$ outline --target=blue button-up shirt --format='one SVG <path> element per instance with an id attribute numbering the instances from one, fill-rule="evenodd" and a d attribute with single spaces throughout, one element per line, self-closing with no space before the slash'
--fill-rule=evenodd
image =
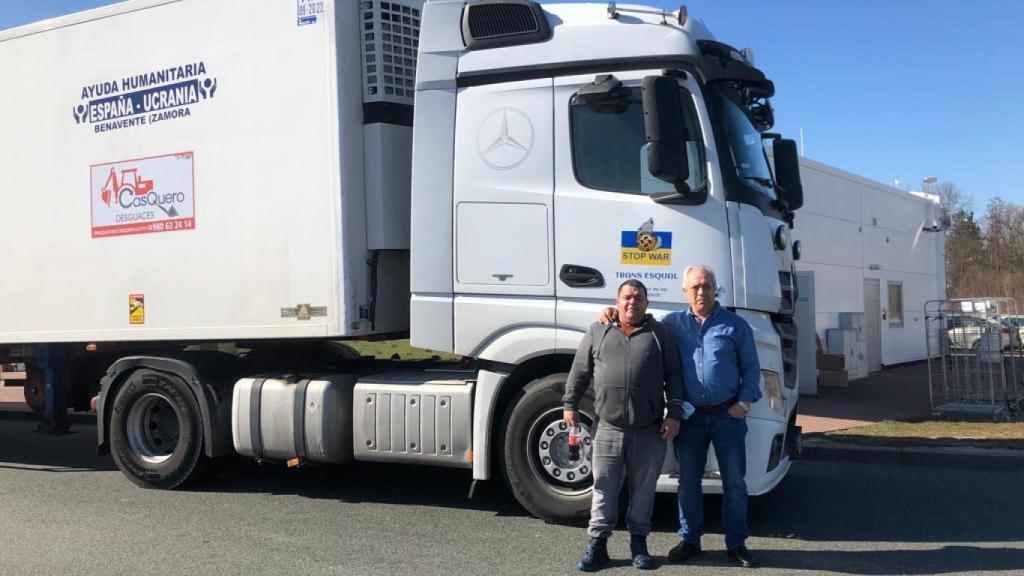
<path id="1" fill-rule="evenodd" d="M 751 326 L 738 315 L 722 308 L 717 303 L 703 324 L 689 310 L 672 312 L 661 320 L 673 331 L 682 359 L 685 400 L 696 406 L 719 405 L 734 397 L 752 404 L 761 398 L 760 383 L 760 368 Z"/>

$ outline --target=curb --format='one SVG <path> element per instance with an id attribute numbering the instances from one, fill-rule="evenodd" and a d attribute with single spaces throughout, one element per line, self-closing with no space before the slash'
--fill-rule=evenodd
<path id="1" fill-rule="evenodd" d="M 1007 470 L 1024 470 L 1024 450 L 979 448 L 971 447 L 898 447 L 857 445 L 814 438 L 804 438 L 803 443 L 802 459 L 813 460 L 938 467 Z"/>

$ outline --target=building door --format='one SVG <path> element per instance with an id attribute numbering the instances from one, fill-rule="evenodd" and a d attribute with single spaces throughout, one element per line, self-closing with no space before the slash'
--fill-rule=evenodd
<path id="1" fill-rule="evenodd" d="M 816 337 L 816 326 L 814 280 L 814 271 L 797 271 L 796 276 L 798 295 L 794 315 L 797 326 L 798 374 L 798 382 L 799 394 L 817 396 Z"/>
<path id="2" fill-rule="evenodd" d="M 880 283 L 878 279 L 864 279 L 864 298 L 866 345 L 866 360 L 869 373 L 881 370 L 880 343 L 881 312 L 880 307 Z"/>

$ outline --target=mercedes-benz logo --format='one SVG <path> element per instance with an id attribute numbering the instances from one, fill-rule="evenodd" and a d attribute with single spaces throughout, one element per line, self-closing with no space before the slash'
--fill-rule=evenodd
<path id="1" fill-rule="evenodd" d="M 483 162 L 490 167 L 499 170 L 508 170 L 521 164 L 529 155 L 533 147 L 534 133 L 532 124 L 527 116 L 520 110 L 513 108 L 499 108 L 487 115 L 478 127 L 477 140 L 478 154 Z"/>

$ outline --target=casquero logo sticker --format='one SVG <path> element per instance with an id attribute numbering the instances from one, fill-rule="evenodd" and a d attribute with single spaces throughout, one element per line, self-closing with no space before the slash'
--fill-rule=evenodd
<path id="1" fill-rule="evenodd" d="M 209 76 L 204 61 L 155 70 L 108 81 L 103 81 L 83 86 L 80 93 L 80 102 L 73 107 L 72 114 L 77 125 L 90 124 L 96 133 L 156 123 L 190 116 L 194 105 L 214 97 L 217 90 L 217 79 Z"/>
<path id="2" fill-rule="evenodd" d="M 622 231 L 620 245 L 620 263 L 626 265 L 671 266 L 672 242 L 672 233 L 665 231 L 655 231 L 653 218 L 649 219 L 635 231 Z"/>
<path id="3" fill-rule="evenodd" d="M 193 173 L 193 152 L 182 153 L 93 165 L 90 169 L 91 184 L 90 188 L 91 202 L 92 238 L 184 230 L 195 228 Z"/>

